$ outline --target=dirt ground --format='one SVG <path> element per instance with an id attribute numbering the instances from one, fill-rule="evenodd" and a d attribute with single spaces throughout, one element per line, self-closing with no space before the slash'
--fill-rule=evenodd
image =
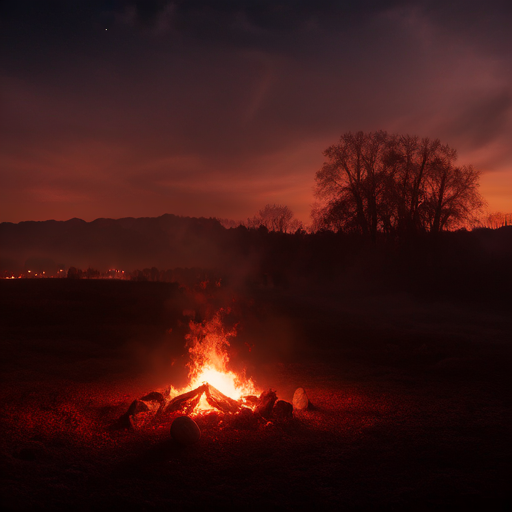
<path id="1" fill-rule="evenodd" d="M 472 505 L 478 509 L 511 510 L 510 376 L 512 320 L 508 310 L 472 303 L 412 299 L 406 294 L 349 296 L 323 290 L 253 290 L 249 299 L 242 294 L 213 296 L 186 294 L 171 284 L 100 281 L 28 280 L 0 283 L 1 327 L 1 421 L 2 505 L 4 510 L 142 510 L 214 508 L 260 509 L 423 510 L 451 510 Z M 260 423 L 257 427 L 239 428 L 215 414 L 197 418 L 202 434 L 200 442 L 192 448 L 179 447 L 169 436 L 170 418 L 134 431 L 111 430 L 112 423 L 126 410 L 133 399 L 168 384 L 180 385 L 186 377 L 184 338 L 192 310 L 199 322 L 211 308 L 230 302 L 240 333 L 231 346 L 233 365 L 246 368 L 260 388 L 274 388 L 281 399 L 290 400 L 296 387 L 304 386 L 314 407 L 286 422 Z"/>

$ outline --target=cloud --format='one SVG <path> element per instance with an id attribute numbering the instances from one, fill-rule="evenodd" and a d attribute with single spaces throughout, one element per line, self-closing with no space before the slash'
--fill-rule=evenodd
<path id="1" fill-rule="evenodd" d="M 464 141 L 465 145 L 475 150 L 477 150 L 498 138 L 506 131 L 510 133 L 512 126 L 512 90 L 508 89 L 496 92 L 491 92 L 486 96 L 476 98 L 472 101 L 465 104 L 462 111 L 458 112 L 454 120 L 450 122 L 445 132 Z"/>
<path id="2" fill-rule="evenodd" d="M 35 200 L 24 183 L 29 178 L 35 191 L 55 186 L 55 205 L 65 190 L 93 198 L 88 204 L 61 210 L 61 216 L 119 216 L 170 212 L 209 215 L 239 218 L 248 217 L 267 203 L 287 204 L 306 221 L 314 175 L 322 161 L 322 151 L 345 131 L 382 129 L 439 138 L 459 150 L 460 161 L 504 174 L 511 171 L 511 128 L 512 70 L 509 66 L 512 16 L 508 2 L 444 2 L 439 0 L 350 2 L 291 0 L 151 1 L 57 1 L 49 3 L 23 0 L 1 3 L 0 39 L 5 50 L 0 58 L 0 92 L 2 96 L 2 185 L 10 187 L 6 194 L 29 207 L 40 216 L 49 217 L 48 201 Z M 65 175 L 77 181 L 68 188 L 59 181 Z"/>

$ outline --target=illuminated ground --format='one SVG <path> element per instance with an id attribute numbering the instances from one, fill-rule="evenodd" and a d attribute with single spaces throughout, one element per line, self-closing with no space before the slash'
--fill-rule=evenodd
<path id="1" fill-rule="evenodd" d="M 2 500 L 9 510 L 87 510 L 110 507 L 122 510 L 182 509 L 218 505 L 239 509 L 325 507 L 353 510 L 435 510 L 474 505 L 500 511 L 511 504 L 508 477 L 511 469 L 509 376 L 511 321 L 506 312 L 444 303 L 413 303 L 403 297 L 342 302 L 274 291 L 261 291 L 246 309 L 246 322 L 239 330 L 240 345 L 235 345 L 262 387 L 273 387 L 281 398 L 290 400 L 296 386 L 305 386 L 315 408 L 288 423 L 236 429 L 216 415 L 197 419 L 204 435 L 195 449 L 181 449 L 169 437 L 170 418 L 136 433 L 112 431 L 108 428 L 133 400 L 165 381 L 162 359 L 177 361 L 170 367 L 179 381 L 182 346 L 168 348 L 167 343 L 177 344 L 186 327 L 177 323 L 185 300 L 168 287 L 139 282 L 123 289 L 123 293 L 106 285 L 81 282 L 48 291 L 39 282 L 8 289 L 2 282 L 2 354 Z M 252 345 L 252 351 L 242 354 L 243 347 Z M 106 308 L 111 313 L 97 317 Z"/>

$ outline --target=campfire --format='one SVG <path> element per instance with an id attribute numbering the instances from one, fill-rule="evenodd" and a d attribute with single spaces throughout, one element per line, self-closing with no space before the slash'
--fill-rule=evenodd
<path id="1" fill-rule="evenodd" d="M 189 405 L 193 405 L 191 412 L 197 413 L 215 409 L 225 412 L 236 412 L 243 406 L 253 408 L 255 396 L 258 392 L 251 379 L 246 378 L 245 373 L 237 374 L 228 369 L 229 358 L 228 351 L 230 344 L 230 339 L 236 336 L 236 326 L 226 330 L 222 320 L 223 315 L 230 312 L 222 309 L 210 320 L 202 323 L 190 321 L 190 332 L 186 337 L 190 357 L 189 368 L 190 385 L 180 392 L 180 396 L 174 397 L 168 405 L 170 411 L 174 410 L 183 400 Z M 171 393 L 176 393 L 172 388 Z M 191 398 L 183 398 L 189 395 Z"/>
<path id="2" fill-rule="evenodd" d="M 278 400 L 277 393 L 271 389 L 263 391 L 257 389 L 252 380 L 243 373 L 236 373 L 228 369 L 230 340 L 236 335 L 236 326 L 226 330 L 221 317 L 230 311 L 221 309 L 211 320 L 203 322 L 190 321 L 190 332 L 186 337 L 190 360 L 188 364 L 189 372 L 189 385 L 181 389 L 176 389 L 171 386 L 163 391 L 154 391 L 133 402 L 126 413 L 118 420 L 117 427 L 139 428 L 143 425 L 162 417 L 174 415 L 186 415 L 192 418 L 214 412 L 218 414 L 228 415 L 235 420 L 241 420 L 255 425 L 261 420 L 266 422 L 270 420 L 282 421 L 293 418 L 293 410 L 304 410 L 308 405 L 307 397 L 303 389 L 299 387 L 294 396 L 293 405 L 283 400 Z"/>

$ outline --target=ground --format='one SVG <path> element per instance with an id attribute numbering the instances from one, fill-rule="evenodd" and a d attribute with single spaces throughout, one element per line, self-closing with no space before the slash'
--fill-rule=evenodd
<path id="1" fill-rule="evenodd" d="M 164 283 L 127 283 L 107 281 L 28 280 L 0 283 L 2 354 L 1 420 L 2 498 L 4 510 L 91 510 L 109 507 L 124 510 L 192 509 L 203 507 L 293 509 L 309 506 L 347 510 L 438 510 L 474 506 L 503 511 L 512 505 L 509 484 L 511 451 L 510 434 L 510 367 L 512 324 L 508 309 L 461 301 L 424 300 L 394 293 L 352 296 L 321 290 L 251 289 L 250 300 L 242 293 L 197 296 Z M 234 364 L 245 366 L 261 388 L 273 387 L 281 399 L 290 400 L 296 387 L 305 387 L 314 408 L 285 423 L 261 423 L 258 427 L 238 428 L 216 415 L 197 418 L 203 436 L 193 448 L 178 447 L 169 435 L 170 418 L 135 431 L 111 430 L 111 426 L 135 398 L 160 387 L 186 379 L 184 338 L 190 313 L 196 305 L 196 321 L 208 314 L 207 302 L 217 306 L 229 296 L 240 334 L 231 346 Z"/>

